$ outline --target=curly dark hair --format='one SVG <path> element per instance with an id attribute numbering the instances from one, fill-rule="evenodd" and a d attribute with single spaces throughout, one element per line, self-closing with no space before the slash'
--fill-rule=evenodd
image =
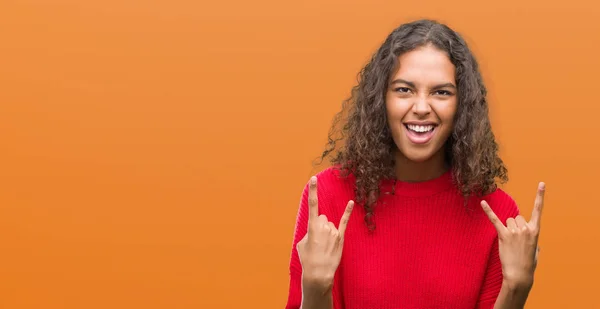
<path id="1" fill-rule="evenodd" d="M 436 21 L 424 19 L 404 24 L 393 30 L 358 76 L 358 84 L 352 88 L 351 96 L 343 102 L 341 111 L 334 117 L 332 126 L 329 132 L 327 145 L 320 158 L 321 162 L 327 158 L 344 175 L 353 174 L 355 178 L 355 202 L 362 205 L 366 211 L 365 221 L 371 232 L 375 227 L 373 218 L 374 207 L 380 195 L 380 184 L 383 179 L 395 179 L 395 163 L 394 154 L 397 150 L 387 120 L 385 99 L 390 79 L 398 64 L 398 59 L 401 54 L 429 44 L 447 53 L 456 70 L 458 104 L 454 122 L 453 130 L 444 147 L 447 162 L 452 169 L 452 177 L 459 190 L 465 198 L 465 205 L 469 196 L 492 193 L 496 188 L 496 178 L 505 183 L 508 179 L 507 170 L 498 153 L 498 146 L 491 128 L 486 98 L 487 92 L 480 73 L 477 62 L 463 38 L 449 27 Z"/>

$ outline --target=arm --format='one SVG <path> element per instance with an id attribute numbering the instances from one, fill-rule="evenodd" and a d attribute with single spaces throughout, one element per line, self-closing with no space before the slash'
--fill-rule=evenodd
<path id="1" fill-rule="evenodd" d="M 320 291 L 311 287 L 310 283 L 303 283 L 302 294 L 302 302 L 301 309 L 329 309 L 333 308 L 333 302 L 332 291 L 330 288 L 326 291 Z"/>
<path id="2" fill-rule="evenodd" d="M 287 304 L 286 309 L 333 309 L 332 289 L 320 290 L 311 287 L 319 286 L 315 279 L 310 278 L 303 275 L 302 266 L 299 257 L 297 247 L 299 242 L 304 238 L 307 233 L 308 217 L 308 204 L 307 200 L 308 190 L 307 186 L 303 193 L 296 221 L 292 251 L 290 263 L 290 284 Z"/>
<path id="3" fill-rule="evenodd" d="M 521 285 L 511 284 L 508 280 L 504 280 L 497 300 L 494 306 L 494 309 L 520 309 L 524 308 L 528 295 L 532 285 L 530 284 L 525 284 Z"/>
<path id="4" fill-rule="evenodd" d="M 302 266 L 300 262 L 297 247 L 298 243 L 304 238 L 307 233 L 308 219 L 308 183 L 303 190 L 300 202 L 295 224 L 292 249 L 291 254 L 289 268 L 290 281 L 289 282 L 289 290 L 287 302 L 285 309 L 301 309 L 304 302 L 304 309 L 309 309 L 313 305 L 311 300 L 315 295 L 303 295 L 303 285 Z M 307 299 L 303 301 L 306 296 Z"/>
<path id="5" fill-rule="evenodd" d="M 538 240 L 540 228 L 540 220 L 544 202 L 545 184 L 539 183 L 531 219 L 528 223 L 524 217 L 520 215 L 506 219 L 506 227 L 503 223 L 492 210 L 486 201 L 482 201 L 482 207 L 497 230 L 498 234 L 497 248 L 503 277 L 501 289 L 495 302 L 494 309 L 520 309 L 524 308 L 527 298 L 532 287 L 534 274 L 537 264 Z"/>
<path id="6" fill-rule="evenodd" d="M 484 281 L 480 294 L 480 297 L 476 309 L 523 309 L 532 285 L 530 284 L 514 284 L 509 279 L 503 278 L 501 264 L 498 253 L 498 243 L 496 239 L 494 243 Z"/>
<path id="7" fill-rule="evenodd" d="M 523 309 L 532 285 L 530 284 L 513 284 L 511 280 L 503 277 L 501 264 L 498 249 L 498 240 L 496 239 L 493 244 L 492 250 L 490 256 L 483 285 L 480 294 L 479 300 L 476 309 Z"/>
<path id="8" fill-rule="evenodd" d="M 339 295 L 339 288 L 334 285 L 337 269 L 340 263 L 343 243 L 343 236 L 353 208 L 353 201 L 349 201 L 340 221 L 338 228 L 326 218 L 326 214 L 331 215 L 328 211 L 321 213 L 318 206 L 317 189 L 317 177 L 312 177 L 309 186 L 305 187 L 302 197 L 297 217 L 290 266 L 290 287 L 286 309 L 329 309 L 343 307 Z M 325 200 L 325 209 L 329 209 Z M 333 296 L 334 294 L 338 296 L 336 301 Z"/>

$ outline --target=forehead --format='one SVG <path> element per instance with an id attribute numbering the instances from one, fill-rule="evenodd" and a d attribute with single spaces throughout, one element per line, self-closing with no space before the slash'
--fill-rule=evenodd
<path id="1" fill-rule="evenodd" d="M 416 83 L 438 83 L 455 82 L 455 67 L 450 60 L 446 53 L 430 45 L 427 45 L 405 53 L 399 56 L 399 65 L 394 75 L 395 78 L 401 78 L 405 80 L 409 80 Z"/>

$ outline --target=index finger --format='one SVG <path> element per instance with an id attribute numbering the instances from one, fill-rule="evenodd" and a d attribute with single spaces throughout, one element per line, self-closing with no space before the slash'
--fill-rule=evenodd
<path id="1" fill-rule="evenodd" d="M 489 205 L 484 199 L 482 202 L 481 200 L 481 205 L 484 211 L 496 229 L 498 233 L 499 233 L 503 232 L 506 228 L 502 222 L 493 211 Z"/>
<path id="2" fill-rule="evenodd" d="M 317 177 L 313 175 L 310 179 L 309 184 L 308 200 L 309 208 L 309 221 L 318 217 L 318 206 L 317 185 Z"/>
<path id="3" fill-rule="evenodd" d="M 544 182 L 540 182 L 538 186 L 538 188 L 534 205 L 533 212 L 532 210 L 531 222 L 535 227 L 539 228 L 541 219 L 541 216 L 544 204 L 545 184 Z"/>
<path id="4" fill-rule="evenodd" d="M 352 201 L 349 201 L 343 214 L 338 228 L 339 231 L 342 236 L 346 233 L 345 232 L 351 214 L 354 206 L 354 201 L 350 200 Z"/>

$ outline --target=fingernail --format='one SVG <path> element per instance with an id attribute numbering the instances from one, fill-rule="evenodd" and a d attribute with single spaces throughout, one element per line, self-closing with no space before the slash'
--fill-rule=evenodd
<path id="1" fill-rule="evenodd" d="M 316 182 L 316 176 L 312 176 L 310 180 L 310 182 L 313 186 Z"/>
<path id="2" fill-rule="evenodd" d="M 540 182 L 539 187 L 540 190 L 545 190 L 545 183 L 544 182 Z"/>

